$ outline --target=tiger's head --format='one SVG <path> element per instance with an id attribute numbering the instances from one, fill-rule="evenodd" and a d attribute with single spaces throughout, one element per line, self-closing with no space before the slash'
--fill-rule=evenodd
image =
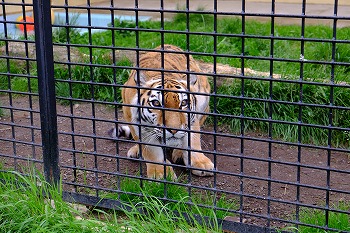
<path id="1" fill-rule="evenodd" d="M 132 103 L 136 105 L 138 104 L 138 96 L 140 96 L 140 108 L 135 107 L 131 109 L 133 122 L 141 122 L 141 138 L 143 142 L 160 144 L 165 143 L 170 146 L 177 147 L 182 146 L 187 136 L 186 130 L 190 129 L 189 125 L 192 125 L 197 119 L 195 114 L 196 108 L 196 97 L 188 91 L 196 92 L 197 75 L 189 75 L 189 79 L 187 82 L 187 75 L 181 75 L 182 77 L 173 78 L 174 75 L 178 76 L 179 74 L 173 74 L 173 73 L 164 75 L 163 82 L 161 76 L 152 78 L 147 80 L 144 74 L 141 71 L 138 79 L 136 74 L 135 77 L 135 83 L 139 83 L 141 88 L 140 93 L 135 96 Z M 140 132 L 137 126 L 134 126 L 135 132 L 138 136 Z"/>

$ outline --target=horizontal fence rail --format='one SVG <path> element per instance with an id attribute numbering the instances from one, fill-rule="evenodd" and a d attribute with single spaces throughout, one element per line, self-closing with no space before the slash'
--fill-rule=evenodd
<path id="1" fill-rule="evenodd" d="M 350 232 L 350 159 L 349 155 L 350 123 L 350 82 L 349 78 L 350 52 L 350 6 L 344 0 L 324 3 L 302 1 L 288 2 L 243 0 L 239 1 L 183 1 L 183 5 L 177 5 L 172 1 L 95 1 L 91 0 L 63 1 L 23 1 L 0 1 L 0 172 L 17 171 L 28 176 L 33 172 L 43 174 L 49 182 L 62 185 L 64 201 L 119 210 L 153 195 L 170 206 L 183 202 L 187 207 L 183 214 L 190 221 L 191 209 L 197 221 L 213 224 L 213 214 L 223 230 L 231 232 Z M 151 121 L 156 114 L 160 116 L 156 123 Z M 155 86 L 150 78 L 159 79 Z M 135 137 L 129 135 L 131 129 Z"/>

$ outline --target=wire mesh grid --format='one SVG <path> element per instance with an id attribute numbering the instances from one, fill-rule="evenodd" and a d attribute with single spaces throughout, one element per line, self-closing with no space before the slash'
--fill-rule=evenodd
<path id="1" fill-rule="evenodd" d="M 101 2 L 87 1 L 73 3 L 67 0 L 52 3 L 52 30 L 41 31 L 52 35 L 54 78 L 57 104 L 48 107 L 57 109 L 57 130 L 59 149 L 59 167 L 66 198 L 87 204 L 95 204 L 109 208 L 115 207 L 128 200 L 140 201 L 145 193 L 156 196 L 165 201 L 176 202 L 188 195 L 187 204 L 214 210 L 221 219 L 231 215 L 238 222 L 225 221 L 223 227 L 241 232 L 250 232 L 284 228 L 291 226 L 307 232 L 312 228 L 329 231 L 340 231 L 333 221 L 349 214 L 350 174 L 348 153 L 349 127 L 348 79 L 349 52 L 348 29 L 338 25 L 347 24 L 350 18 L 342 13 L 346 6 L 337 1 L 327 6 L 333 10 L 331 15 L 316 15 L 306 11 L 313 6 L 301 0 L 292 13 L 279 13 L 285 5 L 272 0 L 264 4 L 266 12 L 253 7 L 251 1 L 239 1 L 228 4 L 223 1 L 208 1 L 206 7 L 201 8 L 196 2 L 185 1 L 177 8 L 169 1 L 152 2 L 140 1 Z M 14 169 L 25 172 L 30 162 L 43 172 L 43 152 L 38 95 L 42 87 L 38 81 L 37 60 L 49 61 L 35 55 L 35 44 L 41 37 L 35 38 L 27 27 L 33 22 L 19 22 L 11 11 L 14 6 L 24 19 L 29 16 L 33 5 L 24 1 L 13 3 L 2 0 L 1 5 L 3 34 L 0 39 L 1 47 L 0 95 L 1 117 L 0 158 L 2 170 Z M 135 127 L 141 136 L 146 124 L 140 115 L 144 111 L 159 111 L 163 114 L 179 113 L 185 115 L 189 126 L 192 114 L 204 114 L 208 117 L 200 131 L 193 128 L 179 130 L 190 135 L 200 133 L 202 146 L 199 150 L 193 148 L 191 140 L 187 141 L 188 162 L 171 164 L 178 179 L 169 180 L 166 159 L 177 146 L 169 145 L 164 138 L 168 130 L 177 130 L 168 126 L 165 119 L 153 127 L 162 131 L 159 142 L 149 141 L 142 137 L 136 141 L 125 137 L 111 137 L 107 132 L 122 126 Z M 208 76 L 211 88 L 211 93 L 195 93 L 198 96 L 210 96 L 210 112 L 197 112 L 191 108 L 191 103 L 184 109 L 167 108 L 161 100 L 160 106 L 142 107 L 141 94 L 157 89 L 140 85 L 124 86 L 131 72 L 135 72 L 136 82 L 141 83 L 140 76 L 153 72 L 162 77 L 160 99 L 166 98 L 165 77 L 174 74 L 181 74 L 189 85 L 192 76 Z M 213 175 L 203 177 L 192 174 L 191 160 L 198 153 L 204 153 L 214 164 Z M 161 150 L 161 161 L 149 161 L 142 157 L 145 145 L 151 147 L 157 144 Z M 168 54 L 186 57 L 181 70 L 165 70 Z M 163 166 L 164 180 L 147 177 L 146 163 Z M 158 66 L 144 67 L 141 63 L 142 57 L 149 52 L 156 52 L 160 58 Z M 122 106 L 135 108 L 140 118 L 131 124 L 123 118 Z M 122 103 L 121 92 L 122 87 L 135 91 L 138 100 L 132 104 Z M 135 158 L 126 156 L 132 145 L 139 145 L 140 154 Z M 322 215 L 320 222 L 306 221 L 305 216 Z M 182 51 L 166 51 L 167 44 L 177 45 Z M 193 71 L 190 55 L 197 61 L 200 71 Z M 193 93 L 185 90 L 172 92 L 189 98 Z M 24 30 L 20 29 L 10 34 L 15 26 L 23 25 Z M 246 228 L 252 224 L 258 228 Z M 342 228 L 346 233 L 350 228 Z"/>
<path id="2" fill-rule="evenodd" d="M 26 172 L 28 172 L 27 165 L 35 165 L 39 170 L 42 166 L 42 159 L 40 123 L 38 123 L 39 115 L 39 108 L 36 102 L 38 95 L 36 86 L 37 80 L 36 72 L 32 68 L 36 63 L 35 56 L 33 51 L 34 45 L 34 39 L 26 29 L 20 38 L 11 39 L 9 25 L 14 26 L 16 22 L 7 11 L 7 7 L 13 7 L 22 12 L 21 16 L 25 19 L 26 15 L 24 12 L 27 7 L 32 7 L 32 4 L 24 3 L 15 3 L 8 5 L 3 2 L 1 4 L 1 64 L 0 84 L 1 100 L 1 144 L 0 148 L 1 160 L 1 170 L 8 167 Z M 25 28 L 33 26 L 33 23 L 24 23 L 20 25 Z M 16 97 L 22 96 L 21 101 Z"/>

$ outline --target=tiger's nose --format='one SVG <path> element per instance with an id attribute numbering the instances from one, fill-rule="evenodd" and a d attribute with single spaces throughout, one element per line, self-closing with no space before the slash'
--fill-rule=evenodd
<path id="1" fill-rule="evenodd" d="M 173 135 L 175 135 L 176 134 L 178 130 L 174 129 L 165 129 Z"/>

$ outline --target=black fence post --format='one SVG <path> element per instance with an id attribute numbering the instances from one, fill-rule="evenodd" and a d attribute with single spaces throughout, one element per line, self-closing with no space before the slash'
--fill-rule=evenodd
<path id="1" fill-rule="evenodd" d="M 53 52 L 52 36 L 51 13 L 51 3 L 47 0 L 34 0 L 33 3 L 34 11 L 35 33 L 35 37 L 38 79 L 41 126 L 44 168 L 45 179 L 52 184 L 58 184 L 60 176 L 58 163 L 59 158 L 58 147 L 57 114 L 56 107 L 55 82 L 54 75 Z"/>

